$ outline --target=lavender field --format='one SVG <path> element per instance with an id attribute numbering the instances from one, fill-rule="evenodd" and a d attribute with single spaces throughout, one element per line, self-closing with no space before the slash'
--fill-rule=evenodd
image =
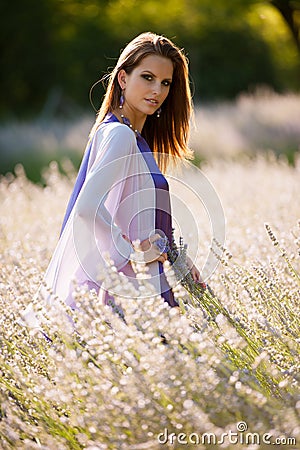
<path id="1" fill-rule="evenodd" d="M 20 164 L 14 172 L 2 177 L 0 183 L 0 443 L 0 449 L 37 449 L 50 450 L 79 449 L 97 450 L 108 449 L 235 449 L 300 448 L 299 352 L 300 348 L 300 206 L 299 202 L 300 170 L 299 144 L 300 140 L 300 97 L 295 95 L 278 96 L 265 93 L 256 97 L 242 97 L 234 104 L 208 105 L 196 111 L 197 131 L 192 131 L 191 144 L 202 163 L 201 171 L 214 187 L 224 210 L 227 240 L 219 247 L 219 264 L 207 280 L 225 310 L 210 318 L 199 304 L 192 304 L 182 286 L 176 285 L 175 294 L 181 303 L 181 310 L 170 309 L 156 294 L 145 300 L 144 291 L 151 293 L 151 286 L 141 276 L 139 292 L 109 264 L 105 276 L 107 285 L 119 291 L 117 298 L 125 313 L 126 324 L 107 306 L 100 304 L 95 293 L 78 289 L 75 296 L 81 312 L 71 311 L 54 296 L 51 304 L 45 305 L 36 293 L 57 241 L 64 210 L 74 181 L 75 172 L 69 162 L 64 162 L 65 175 L 61 173 L 54 161 L 44 172 L 44 186 L 30 182 Z M 3 153 L 21 155 L 28 147 L 45 155 L 57 155 L 61 148 L 82 152 L 91 122 L 88 118 L 72 124 L 53 123 L 51 130 L 40 123 L 1 125 L 0 140 Z M 184 238 L 198 247 L 196 261 L 200 269 L 212 244 L 209 221 L 199 216 L 197 237 L 190 230 Z M 190 177 L 183 169 L 181 182 L 191 183 Z M 293 165 L 283 154 L 293 154 Z M 187 200 L 187 206 L 192 212 L 195 204 Z M 194 185 L 201 184 L 195 171 Z M 69 320 L 70 315 L 75 323 L 75 332 Z M 143 274 L 144 266 L 136 269 Z M 128 302 L 130 294 L 136 299 Z"/>
<path id="2" fill-rule="evenodd" d="M 252 156 L 258 153 L 272 151 L 277 155 L 284 154 L 292 161 L 294 152 L 299 151 L 300 139 L 300 95 L 291 93 L 284 95 L 276 94 L 265 89 L 260 89 L 253 95 L 240 95 L 235 102 L 224 102 L 196 105 L 194 120 L 191 129 L 191 135 L 190 144 L 196 155 L 196 163 L 218 159 L 235 159 L 245 155 Z M 29 173 L 40 170 L 41 166 L 48 165 L 52 159 L 61 161 L 66 156 L 78 165 L 85 147 L 88 135 L 93 123 L 94 115 L 80 115 L 70 119 L 57 119 L 43 115 L 30 122 L 16 120 L 0 123 L 0 145 L 1 159 L 0 174 L 12 171 L 15 164 L 21 161 Z"/>

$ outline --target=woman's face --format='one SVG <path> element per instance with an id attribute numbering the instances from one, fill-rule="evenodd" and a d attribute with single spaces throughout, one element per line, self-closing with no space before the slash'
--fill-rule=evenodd
<path id="1" fill-rule="evenodd" d="M 124 108 L 124 112 L 131 112 L 140 115 L 151 115 L 160 107 L 166 98 L 169 92 L 173 74 L 173 64 L 171 60 L 165 57 L 157 55 L 149 55 L 144 58 L 138 66 L 134 68 L 132 72 L 128 74 L 122 69 L 118 75 L 118 80 L 125 99 Z"/>

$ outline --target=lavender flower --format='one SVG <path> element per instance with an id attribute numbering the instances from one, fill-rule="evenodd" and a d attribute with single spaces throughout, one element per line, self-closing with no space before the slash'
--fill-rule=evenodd
<path id="1" fill-rule="evenodd" d="M 161 237 L 161 238 L 155 241 L 155 245 L 157 246 L 161 253 L 167 253 L 169 250 L 168 239 L 165 237 Z"/>

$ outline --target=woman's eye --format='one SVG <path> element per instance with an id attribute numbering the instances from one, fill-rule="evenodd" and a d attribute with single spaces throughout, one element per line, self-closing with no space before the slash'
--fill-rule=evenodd
<path id="1" fill-rule="evenodd" d="M 153 76 L 149 74 L 143 74 L 142 76 L 145 80 L 149 81 L 153 81 Z M 171 81 L 167 80 L 163 80 L 165 81 L 162 81 L 162 85 L 167 86 L 165 87 L 169 87 L 171 85 Z"/>
<path id="2" fill-rule="evenodd" d="M 144 79 L 148 80 L 149 81 L 153 80 L 152 79 L 152 77 L 153 76 L 149 75 L 145 74 L 147 75 L 142 75 Z"/>

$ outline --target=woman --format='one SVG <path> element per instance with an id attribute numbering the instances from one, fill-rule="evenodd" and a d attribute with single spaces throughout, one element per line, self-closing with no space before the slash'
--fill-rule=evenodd
<path id="1" fill-rule="evenodd" d="M 150 33 L 143 33 L 130 42 L 123 51 L 111 75 L 105 97 L 92 130 L 63 223 L 61 235 L 45 276 L 46 283 L 57 295 L 71 306 L 75 306 L 73 298 L 74 282 L 87 285 L 90 289 L 95 288 L 103 302 L 107 303 L 112 299 L 109 293 L 102 288 L 98 278 L 100 266 L 104 264 L 103 257 L 107 251 L 118 269 L 135 282 L 135 274 L 130 264 L 134 250 L 131 242 L 140 240 L 140 255 L 147 264 L 150 276 L 150 281 L 171 307 L 178 306 L 167 282 L 163 270 L 163 264 L 167 257 L 165 244 L 171 240 L 172 224 L 168 182 L 162 173 L 166 168 L 168 158 L 189 158 L 190 154 L 187 145 L 191 107 L 191 96 L 189 86 L 187 60 L 179 49 L 167 38 Z M 188 262 L 194 281 L 201 281 L 199 272 L 189 258 Z"/>

